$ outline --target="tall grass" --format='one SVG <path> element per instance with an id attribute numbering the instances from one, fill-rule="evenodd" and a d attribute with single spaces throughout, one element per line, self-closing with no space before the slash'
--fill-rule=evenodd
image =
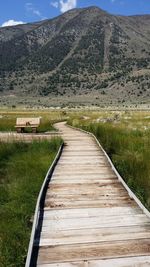
<path id="1" fill-rule="evenodd" d="M 44 178 L 46 173 L 56 154 L 61 143 L 61 139 L 53 139 L 49 141 L 34 142 L 30 144 L 24 143 L 8 143 L 10 144 L 2 143 L 0 145 L 0 212 L 1 216 L 0 221 L 0 252 L 1 250 L 0 261 L 2 267 L 20 267 L 24 266 L 25 262 L 32 224 L 32 216 L 33 216 L 37 198 Z"/>
<path id="2" fill-rule="evenodd" d="M 112 160 L 115 166 L 125 181 L 147 208 L 150 210 L 150 130 L 143 131 L 137 130 L 131 130 L 127 128 L 122 127 L 107 123 L 103 124 L 104 123 L 89 123 L 77 120 L 71 121 L 70 119 L 69 123 L 75 126 L 83 128 L 83 129 L 93 133 L 98 139 Z"/>
<path id="3" fill-rule="evenodd" d="M 14 127 L 16 123 L 16 119 L 15 118 L 7 117 L 2 117 L 4 118 L 0 118 L 0 131 L 14 131 L 15 129 L 15 127 Z"/>

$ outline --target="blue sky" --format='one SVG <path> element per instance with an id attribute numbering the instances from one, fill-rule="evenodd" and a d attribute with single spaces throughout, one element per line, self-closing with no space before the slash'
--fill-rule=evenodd
<path id="1" fill-rule="evenodd" d="M 42 20 L 47 18 L 51 18 L 56 16 L 68 10 L 76 7 L 97 6 L 113 14 L 131 15 L 140 14 L 150 14 L 150 0 L 0 0 L 0 26 L 15 25 L 15 24 L 24 22 L 24 23 Z"/>

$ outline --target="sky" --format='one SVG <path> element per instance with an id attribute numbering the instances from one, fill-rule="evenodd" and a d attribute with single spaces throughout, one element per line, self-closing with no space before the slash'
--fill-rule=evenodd
<path id="1" fill-rule="evenodd" d="M 3 26 L 8 26 L 37 21 L 52 18 L 61 14 L 73 8 L 80 8 L 90 6 L 97 6 L 106 11 L 112 14 L 129 15 L 146 14 L 150 14 L 150 0 L 0 0 L 0 26 L 5 27 Z"/>

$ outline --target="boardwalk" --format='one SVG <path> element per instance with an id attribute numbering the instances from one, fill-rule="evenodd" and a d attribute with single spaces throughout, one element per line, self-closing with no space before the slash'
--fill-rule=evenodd
<path id="1" fill-rule="evenodd" d="M 82 132 L 69 128 L 63 122 L 56 125 L 62 133 L 62 135 L 66 143 L 61 157 L 55 169 L 47 191 L 45 202 L 43 219 L 40 240 L 35 240 L 35 247 L 39 243 L 39 247 L 37 259 L 37 267 L 43 267 L 127 267 L 131 266 L 138 267 L 145 266 L 150 266 L 150 219 L 146 216 L 133 199 L 130 198 L 127 192 L 117 177 L 103 152 L 97 144 L 92 136 Z"/>

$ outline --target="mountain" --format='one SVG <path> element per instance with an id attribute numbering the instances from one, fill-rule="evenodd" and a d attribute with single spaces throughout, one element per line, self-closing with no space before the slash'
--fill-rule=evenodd
<path id="1" fill-rule="evenodd" d="M 25 104 L 31 101 L 41 104 L 58 100 L 59 104 L 68 103 L 97 104 L 97 105 L 106 104 L 134 104 L 141 103 L 150 104 L 150 15 L 126 16 L 114 16 L 96 7 L 90 7 L 81 9 L 74 9 L 56 18 L 29 24 L 0 28 L 0 95 L 3 103 L 7 104 L 16 101 L 20 101 L 20 104 Z"/>

